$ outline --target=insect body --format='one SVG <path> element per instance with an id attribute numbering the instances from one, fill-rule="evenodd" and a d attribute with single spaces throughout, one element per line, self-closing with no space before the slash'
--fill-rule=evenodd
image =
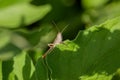
<path id="1" fill-rule="evenodd" d="M 56 45 L 61 43 L 62 41 L 62 33 L 60 32 L 59 31 L 53 43 L 47 45 L 50 47 L 47 52 L 43 55 L 42 54 L 42 58 L 45 58 L 46 55 L 53 50 Z"/>
<path id="2" fill-rule="evenodd" d="M 62 37 L 62 32 L 66 29 L 64 28 L 69 27 L 67 26 L 69 25 L 65 26 L 61 32 L 60 32 L 58 28 L 57 28 L 59 32 L 58 33 L 53 43 L 48 44 L 49 48 L 50 47 L 45 54 L 42 55 L 42 58 L 46 58 L 44 57 L 53 50 L 56 45 L 61 43 L 63 38 Z M 55 24 L 55 23 L 54 22 L 54 24 Z"/>
<path id="3" fill-rule="evenodd" d="M 62 33 L 60 32 L 59 31 L 53 43 L 51 44 L 57 45 L 55 44 L 60 44 L 62 41 Z M 50 43 L 49 45 L 51 45 Z"/>

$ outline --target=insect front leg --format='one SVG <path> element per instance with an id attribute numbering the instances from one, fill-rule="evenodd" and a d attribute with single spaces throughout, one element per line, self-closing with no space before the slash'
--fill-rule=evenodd
<path id="1" fill-rule="evenodd" d="M 50 47 L 55 47 L 55 44 L 51 43 L 47 45 Z"/>

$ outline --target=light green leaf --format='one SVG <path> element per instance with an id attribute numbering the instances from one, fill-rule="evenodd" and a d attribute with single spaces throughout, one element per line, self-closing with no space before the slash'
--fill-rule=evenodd
<path id="1" fill-rule="evenodd" d="M 120 67 L 115 73 L 115 74 L 112 79 L 113 80 L 119 80 L 120 78 Z"/>
<path id="2" fill-rule="evenodd" d="M 2 73 L 1 71 L 2 75 L 2 79 L 0 80 L 35 80 L 37 79 L 33 76 L 35 76 L 34 73 L 35 69 L 33 64 L 30 58 L 24 50 L 21 54 L 15 56 L 13 59 L 5 61 L 2 61 Z"/>
<path id="3" fill-rule="evenodd" d="M 21 52 L 21 50 L 18 46 L 14 44 L 16 39 L 12 38 L 14 37 L 13 34 L 10 30 L 0 29 L 0 60 L 7 60 L 11 58 L 17 54 Z M 14 43 L 11 42 L 14 41 Z M 19 42 L 20 42 L 20 41 L 19 40 Z"/>
<path id="4" fill-rule="evenodd" d="M 16 56 L 14 59 L 13 71 L 16 76 L 18 80 L 30 80 L 33 75 L 33 74 L 35 70 L 34 66 L 29 56 L 24 52 L 21 54 Z"/>
<path id="5" fill-rule="evenodd" d="M 9 7 L 9 6 L 14 4 L 21 3 L 30 2 L 32 0 L 6 0 L 8 1 L 4 0 L 0 0 L 0 8 Z"/>
<path id="6" fill-rule="evenodd" d="M 11 5 L 7 6 L 9 7 L 4 7 L 0 8 L 0 25 L 1 27 L 14 28 L 19 27 L 24 25 L 28 25 L 33 23 L 37 21 L 38 20 L 42 19 L 51 9 L 51 6 L 48 4 L 40 6 L 36 6 L 26 2 L 25 0 L 25 2 L 21 2 L 19 1 L 18 3 Z"/>
<path id="7" fill-rule="evenodd" d="M 10 31 L 6 30 L 4 30 L 0 29 L 0 48 L 4 47 L 5 45 L 9 43 L 11 34 Z"/>
<path id="8" fill-rule="evenodd" d="M 99 7 L 103 5 L 107 2 L 109 1 L 107 0 L 91 0 L 93 1 L 87 0 L 82 0 L 83 7 L 86 8 L 95 8 Z"/>
<path id="9" fill-rule="evenodd" d="M 94 10 L 88 10 L 84 13 L 86 14 L 83 14 L 82 18 L 83 20 L 87 25 L 88 26 L 90 27 L 91 24 L 92 26 L 98 24 L 100 24 L 104 22 L 109 19 L 109 20 L 114 18 L 120 16 L 120 10 L 119 12 L 120 5 L 120 1 L 116 1 L 114 2 L 113 2 L 109 4 L 102 8 Z"/>
<path id="10" fill-rule="evenodd" d="M 62 44 L 58 45 L 46 58 L 47 64 L 49 68 L 50 66 L 51 74 L 52 72 L 51 76 L 53 80 L 111 80 L 117 69 L 118 70 L 120 67 L 120 62 L 119 64 L 120 58 L 120 21 L 120 17 L 113 19 L 106 22 L 98 26 L 94 26 L 84 31 L 80 31 L 80 32 L 74 41 L 67 41 Z M 63 49 L 64 48 L 66 49 Z"/>

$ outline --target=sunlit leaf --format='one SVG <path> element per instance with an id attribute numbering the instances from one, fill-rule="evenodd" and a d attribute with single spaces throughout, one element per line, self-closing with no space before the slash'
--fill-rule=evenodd
<path id="1" fill-rule="evenodd" d="M 2 73 L 3 79 L 0 80 L 17 80 L 15 79 L 20 80 L 30 80 L 33 76 L 35 69 L 33 64 L 30 58 L 26 53 L 27 52 L 22 51 L 24 52 L 20 54 L 15 56 L 14 59 L 12 59 L 7 61 L 3 61 L 2 64 Z"/>
<path id="2" fill-rule="evenodd" d="M 15 74 L 18 80 L 30 80 L 33 74 L 35 69 L 33 64 L 29 56 L 24 52 L 22 54 L 18 55 L 14 58 L 14 62 L 13 69 L 14 67 L 13 71 Z"/>
<path id="3" fill-rule="evenodd" d="M 14 28 L 22 26 L 27 25 L 34 23 L 34 22 L 39 20 L 43 18 L 51 9 L 51 6 L 47 4 L 46 5 L 38 6 L 33 5 L 28 2 L 27 1 L 27 0 L 23 1 L 24 2 L 20 1 L 19 1 L 14 4 L 12 2 L 10 6 L 10 2 L 8 7 L 7 5 L 1 8 L 0 9 L 0 27 Z M 6 4 L 7 4 L 6 2 L 8 1 L 1 1 Z M 14 0 L 13 1 L 14 3 Z"/>
<path id="4" fill-rule="evenodd" d="M 12 40 L 13 34 L 10 30 L 0 29 L 0 45 L 1 43 L 0 48 L 0 60 L 7 60 L 11 58 L 17 54 L 18 54 L 22 51 L 21 50 L 18 46 L 17 48 L 17 45 L 16 45 L 11 42 L 15 40 Z"/>

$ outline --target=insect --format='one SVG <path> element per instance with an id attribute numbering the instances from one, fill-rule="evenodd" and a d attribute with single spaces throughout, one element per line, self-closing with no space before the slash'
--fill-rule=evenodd
<path id="1" fill-rule="evenodd" d="M 54 41 L 52 41 L 54 42 L 47 45 L 50 47 L 46 52 L 46 54 L 45 52 L 42 56 L 42 58 L 45 58 L 47 54 L 51 52 L 57 44 L 63 43 L 62 42 L 62 38 L 63 40 L 62 35 L 63 31 L 69 26 L 67 25 L 65 26 L 62 31 L 59 31 L 59 30 L 54 22 L 53 23 L 56 27 L 58 31 L 57 35 Z"/>

